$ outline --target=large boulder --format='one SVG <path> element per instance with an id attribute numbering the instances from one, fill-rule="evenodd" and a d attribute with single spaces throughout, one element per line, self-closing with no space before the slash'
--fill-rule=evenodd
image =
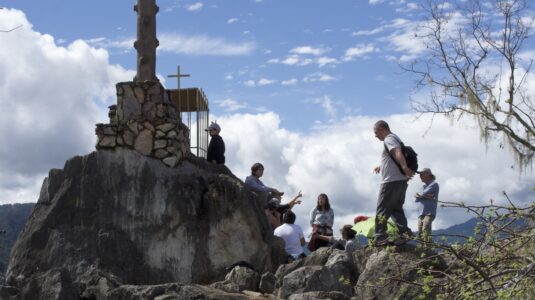
<path id="1" fill-rule="evenodd" d="M 446 267 L 443 258 L 434 251 L 407 244 L 399 247 L 375 248 L 366 260 L 366 266 L 360 275 L 356 286 L 355 291 L 359 299 L 415 299 L 419 296 L 425 296 L 430 299 L 434 298 L 433 291 L 425 291 L 421 285 L 416 285 L 412 283 L 424 283 L 424 276 L 431 276 L 438 271 L 444 271 Z M 370 253 L 367 249 L 362 256 L 363 257 Z"/>
<path id="2" fill-rule="evenodd" d="M 290 265 L 279 267 L 277 273 L 280 287 L 278 291 L 278 296 L 285 299 L 294 294 L 300 294 L 312 291 L 334 292 L 338 292 L 344 295 L 348 298 L 353 296 L 353 286 L 357 281 L 351 257 L 343 251 L 335 249 L 323 248 L 314 252 L 308 257 L 299 261 L 294 262 Z"/>
<path id="3" fill-rule="evenodd" d="M 285 258 L 283 242 L 272 234 L 263 212 L 263 204 L 225 167 L 214 165 L 190 156 L 175 168 L 168 167 L 158 159 L 146 157 L 133 150 L 119 148 L 115 150 L 100 150 L 82 157 L 78 156 L 68 160 L 62 170 L 53 169 L 44 181 L 38 202 L 12 250 L 12 257 L 8 267 L 6 283 L 19 288 L 23 292 L 44 280 L 55 280 L 54 285 L 62 289 L 62 293 L 83 293 L 82 275 L 96 269 L 122 284 L 159 284 L 171 282 L 192 283 L 208 283 L 223 279 L 227 267 L 238 261 L 250 262 L 258 272 L 274 271 Z M 55 270 L 51 279 L 44 278 Z"/>
<path id="4" fill-rule="evenodd" d="M 250 299 L 248 296 L 236 293 L 229 293 L 209 287 L 195 284 L 188 285 L 176 283 L 169 284 L 148 286 L 130 285 L 123 285 L 111 291 L 108 296 L 107 300 L 144 300 L 148 299 L 161 300 L 175 300 L 194 299 L 217 300 L 243 300 Z"/>

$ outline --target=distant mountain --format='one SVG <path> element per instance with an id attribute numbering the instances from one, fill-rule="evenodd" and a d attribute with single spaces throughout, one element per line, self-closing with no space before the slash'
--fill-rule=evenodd
<path id="1" fill-rule="evenodd" d="M 6 270 L 9 259 L 10 252 L 12 247 L 30 214 L 35 204 L 36 203 L 26 203 L 22 204 L 14 204 L 0 205 L 0 274 L 3 274 Z"/>
<path id="2" fill-rule="evenodd" d="M 451 244 L 457 242 L 461 243 L 466 240 L 458 236 L 466 236 L 466 237 L 474 235 L 474 231 L 476 227 L 478 222 L 476 218 L 472 218 L 463 223 L 454 225 L 448 228 L 439 230 L 433 230 L 433 235 L 436 242 L 443 242 L 442 237 L 444 237 L 446 243 Z"/>

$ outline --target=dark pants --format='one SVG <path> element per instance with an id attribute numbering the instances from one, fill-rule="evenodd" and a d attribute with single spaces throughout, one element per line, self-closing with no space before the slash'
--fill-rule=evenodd
<path id="1" fill-rule="evenodd" d="M 412 233 L 407 225 L 407 220 L 403 210 L 403 205 L 405 200 L 405 196 L 408 185 L 407 181 L 403 180 L 404 181 L 395 181 L 381 184 L 377 206 L 375 224 L 375 236 L 376 240 L 383 240 L 388 237 L 386 232 L 387 228 L 387 220 L 391 217 L 398 229 L 399 234 Z"/>

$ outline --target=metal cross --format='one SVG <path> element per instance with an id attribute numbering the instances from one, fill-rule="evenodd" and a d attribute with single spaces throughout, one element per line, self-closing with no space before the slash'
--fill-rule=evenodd
<path id="1" fill-rule="evenodd" d="M 173 78 L 176 77 L 177 79 L 177 84 L 178 84 L 177 88 L 179 93 L 180 93 L 180 78 L 183 77 L 190 77 L 190 74 L 181 74 L 180 71 L 180 65 L 178 65 L 177 68 L 177 74 L 175 75 L 168 75 L 169 78 Z"/>

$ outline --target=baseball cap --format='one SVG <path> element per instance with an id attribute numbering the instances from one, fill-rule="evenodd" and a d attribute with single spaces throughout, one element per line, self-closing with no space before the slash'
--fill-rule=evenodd
<path id="1" fill-rule="evenodd" d="M 213 129 L 217 130 L 218 131 L 222 130 L 221 129 L 221 128 L 217 123 L 211 122 L 211 123 L 205 130 L 205 131 L 209 131 Z"/>
<path id="2" fill-rule="evenodd" d="M 421 170 L 416 172 L 416 173 L 420 174 L 422 173 L 426 173 L 430 175 L 434 175 L 433 174 L 430 168 L 425 168 Z"/>

